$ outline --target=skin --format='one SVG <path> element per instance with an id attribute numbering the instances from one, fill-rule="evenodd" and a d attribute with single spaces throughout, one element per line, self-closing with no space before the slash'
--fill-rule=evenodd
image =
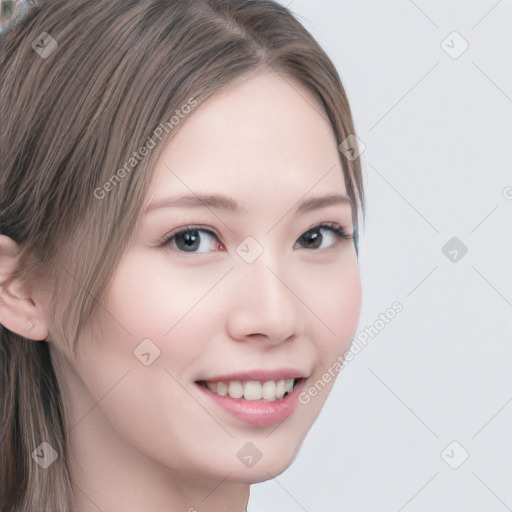
<path id="1" fill-rule="evenodd" d="M 352 240 L 341 240 L 328 230 L 315 231 L 323 239 L 319 248 L 310 248 L 299 240 L 314 224 L 333 221 L 352 233 L 352 210 L 347 202 L 295 215 L 293 208 L 303 199 L 336 193 L 346 195 L 337 143 L 319 103 L 309 91 L 270 72 L 261 72 L 214 95 L 189 116 L 166 148 L 156 168 L 145 206 L 174 195 L 216 193 L 230 196 L 247 211 L 242 214 L 212 208 L 158 207 L 144 214 L 103 298 L 100 310 L 79 341 L 81 356 L 75 359 L 57 342 L 51 342 L 52 358 L 69 407 L 71 467 L 77 486 L 77 512 L 179 511 L 244 512 L 252 483 L 267 480 L 283 472 L 292 462 L 332 388 L 333 379 L 305 405 L 299 403 L 292 415 L 279 425 L 261 427 L 245 423 L 219 408 L 194 382 L 199 379 L 229 373 L 259 369 L 296 368 L 308 374 L 308 387 L 323 375 L 350 346 L 360 314 L 361 290 L 358 262 Z M 192 223 L 215 232 L 219 239 L 201 231 L 200 253 L 190 254 L 172 245 L 158 246 L 164 236 Z M 236 247 L 250 235 L 263 247 L 263 253 L 250 265 L 237 254 Z M 149 367 L 142 364 L 132 352 L 147 337 L 160 349 L 160 355 Z M 39 333 L 55 330 L 33 292 L 33 318 Z M 236 454 L 249 441 L 263 454 L 254 467 L 245 467 Z M 6 327 L 14 316 L 8 310 Z"/>

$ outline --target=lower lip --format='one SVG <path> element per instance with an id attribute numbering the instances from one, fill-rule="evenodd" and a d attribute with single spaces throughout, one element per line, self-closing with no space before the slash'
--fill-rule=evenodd
<path id="1" fill-rule="evenodd" d="M 305 386 L 306 379 L 301 379 L 297 384 L 293 390 L 282 399 L 273 401 L 236 399 L 229 396 L 221 396 L 214 393 L 207 388 L 200 385 L 196 384 L 200 389 L 218 405 L 238 419 L 250 424 L 260 426 L 265 426 L 274 425 L 282 422 L 291 415 L 297 406 L 298 402 L 298 396 L 301 390 Z"/>

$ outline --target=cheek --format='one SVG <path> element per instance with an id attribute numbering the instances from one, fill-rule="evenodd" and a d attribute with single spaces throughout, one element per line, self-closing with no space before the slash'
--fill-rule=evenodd
<path id="1" fill-rule="evenodd" d="M 196 309 L 210 289 L 214 287 L 220 276 L 230 268 L 226 265 L 213 272 L 206 267 L 179 265 L 166 260 L 164 252 L 158 258 L 145 256 L 134 251 L 123 263 L 114 277 L 105 299 L 106 307 L 132 335 L 133 339 L 165 339 L 166 343 L 171 340 L 176 329 L 185 321 L 196 314 Z"/>
<path id="2" fill-rule="evenodd" d="M 362 293 L 360 277 L 357 262 L 354 257 L 353 261 L 345 262 L 342 268 L 338 271 L 326 268 L 317 278 L 317 285 L 308 292 L 312 311 L 318 316 L 317 328 L 316 345 L 321 365 L 331 364 L 336 357 L 347 350 L 356 332 L 360 314 Z"/>

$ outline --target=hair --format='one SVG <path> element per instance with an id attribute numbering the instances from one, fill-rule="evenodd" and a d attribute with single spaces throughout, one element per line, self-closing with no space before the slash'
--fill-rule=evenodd
<path id="1" fill-rule="evenodd" d="M 349 104 L 338 73 L 326 53 L 288 9 L 271 0 L 41 0 L 13 29 L 0 35 L 1 70 L 0 85 L 1 106 L 2 190 L 0 218 L 3 233 L 22 247 L 13 277 L 20 282 L 47 286 L 50 293 L 48 308 L 54 331 L 48 337 L 63 340 L 74 355 L 78 352 L 75 341 L 101 303 L 103 293 L 136 228 L 155 164 L 166 143 L 185 122 L 168 123 L 188 105 L 200 104 L 227 85 L 265 69 L 304 86 L 319 99 L 338 144 L 355 131 Z M 73 485 L 68 461 L 66 407 L 51 359 L 48 341 L 31 341 L 3 327 L 0 341 L 1 399 L 3 408 L 0 507 L 3 512 L 68 512 L 72 509 Z M 354 225 L 357 229 L 359 207 L 364 215 L 364 199 L 360 162 L 339 154 L 348 195 L 355 203 Z M 60 456 L 45 470 L 32 460 L 32 452 L 43 442 L 48 442 Z M 146 157 L 132 161 L 133 151 L 150 143 L 156 144 Z M 43 38 L 54 53 L 38 54 Z"/>

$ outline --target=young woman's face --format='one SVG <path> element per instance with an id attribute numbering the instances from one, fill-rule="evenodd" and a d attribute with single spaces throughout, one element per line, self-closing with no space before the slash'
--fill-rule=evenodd
<path id="1" fill-rule="evenodd" d="M 336 234 L 336 225 L 351 236 L 353 222 L 335 137 L 317 100 L 303 87 L 270 73 L 263 73 L 227 88 L 196 108 L 169 144 L 159 162 L 145 208 L 132 243 L 115 272 L 95 321 L 96 338 L 88 335 L 79 340 L 85 356 L 72 362 L 76 379 L 69 381 L 75 425 L 71 436 L 93 435 L 97 447 L 104 445 L 110 456 L 133 462 L 133 472 L 144 465 L 215 478 L 248 483 L 266 480 L 282 472 L 291 462 L 322 407 L 333 384 L 332 373 L 339 356 L 347 350 L 356 330 L 361 300 L 360 275 L 353 241 Z M 299 401 L 297 396 L 321 379 L 320 391 Z M 290 379 L 300 379 L 292 394 L 281 397 Z M 307 201 L 334 195 L 342 199 L 315 204 Z M 218 382 L 215 393 L 200 385 L 201 381 Z"/>

